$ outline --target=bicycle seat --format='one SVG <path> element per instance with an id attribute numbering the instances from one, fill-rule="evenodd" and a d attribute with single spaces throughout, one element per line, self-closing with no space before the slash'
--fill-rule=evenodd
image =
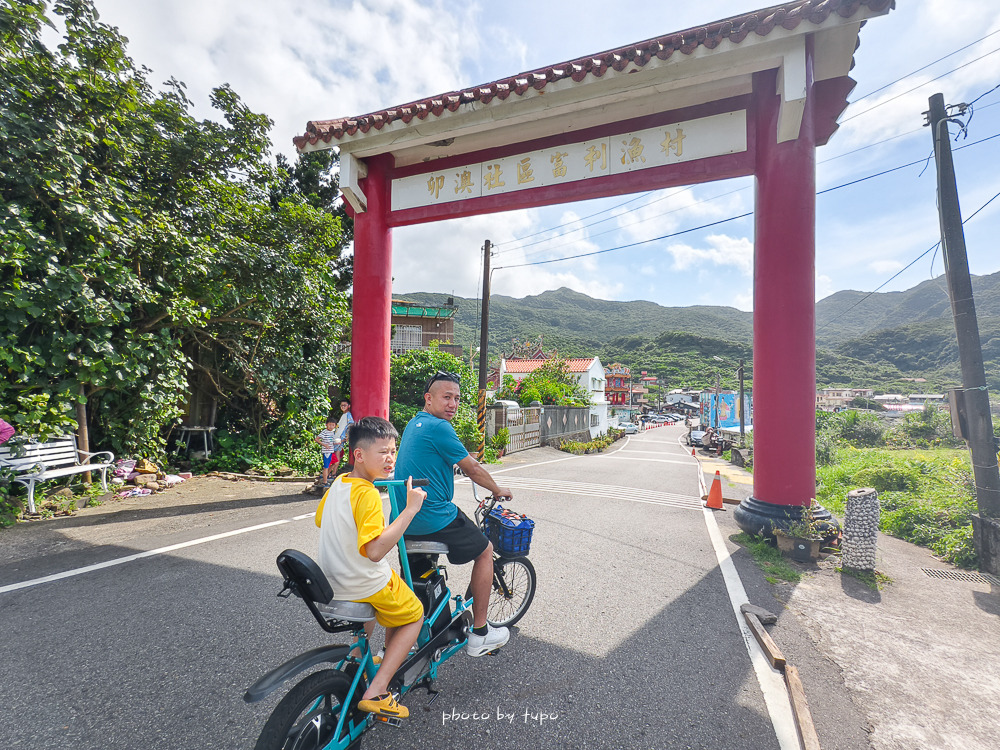
<path id="1" fill-rule="evenodd" d="M 447 554 L 449 551 L 448 545 L 444 543 L 434 541 L 416 540 L 405 540 L 405 546 L 407 554 Z"/>
<path id="2" fill-rule="evenodd" d="M 331 620 L 339 620 L 353 622 L 365 622 L 375 619 L 375 609 L 371 604 L 363 602 L 357 602 L 346 600 L 333 600 L 326 604 L 318 604 L 316 609 L 325 617 Z"/>

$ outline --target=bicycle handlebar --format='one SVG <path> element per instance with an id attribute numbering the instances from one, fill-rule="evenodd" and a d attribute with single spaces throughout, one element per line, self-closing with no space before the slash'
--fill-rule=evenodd
<path id="1" fill-rule="evenodd" d="M 373 484 L 377 487 L 387 487 L 396 486 L 405 487 L 407 479 L 386 479 L 384 480 L 376 480 Z M 412 487 L 423 487 L 429 485 L 429 479 L 423 478 L 414 478 L 412 481 Z"/>

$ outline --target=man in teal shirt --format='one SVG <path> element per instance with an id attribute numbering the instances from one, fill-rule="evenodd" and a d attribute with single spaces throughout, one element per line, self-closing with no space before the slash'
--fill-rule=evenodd
<path id="1" fill-rule="evenodd" d="M 428 380 L 424 395 L 424 408 L 407 424 L 400 441 L 394 476 L 425 478 L 429 480 L 422 508 L 411 522 L 406 534 L 407 539 L 437 541 L 449 546 L 448 560 L 453 564 L 464 564 L 474 560 L 471 582 L 474 627 L 468 638 L 466 650 L 470 656 L 481 656 L 503 646 L 509 639 L 509 629 L 489 626 L 486 619 L 493 574 L 493 546 L 475 523 L 454 504 L 454 465 L 458 465 L 471 480 L 497 497 L 512 498 L 509 488 L 499 487 L 488 472 L 465 449 L 451 424 L 460 401 L 460 379 L 456 374 L 439 371 Z"/>

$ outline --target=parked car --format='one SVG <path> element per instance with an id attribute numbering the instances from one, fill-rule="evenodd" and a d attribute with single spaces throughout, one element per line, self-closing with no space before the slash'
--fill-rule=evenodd
<path id="1" fill-rule="evenodd" d="M 623 425 L 624 432 L 626 435 L 631 434 L 638 434 L 638 426 L 633 423 L 627 423 Z"/>
<path id="2" fill-rule="evenodd" d="M 703 430 L 693 430 L 687 434 L 686 439 L 688 446 L 701 446 L 704 445 L 702 441 L 707 432 Z"/>

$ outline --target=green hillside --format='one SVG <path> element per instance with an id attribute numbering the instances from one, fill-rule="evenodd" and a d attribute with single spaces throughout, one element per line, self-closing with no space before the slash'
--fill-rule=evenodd
<path id="1" fill-rule="evenodd" d="M 817 329 L 817 341 L 820 346 L 832 346 L 876 332 L 907 326 L 911 324 L 944 320 L 951 321 L 951 309 L 944 277 L 938 277 L 901 292 L 878 293 L 871 295 L 855 291 L 840 291 L 816 303 Z M 990 275 L 972 277 L 977 313 L 980 318 L 1000 317 L 1000 272 Z"/>
<path id="2" fill-rule="evenodd" d="M 567 357 L 597 355 L 605 365 L 616 361 L 665 379 L 670 387 L 713 385 L 718 372 L 724 387 L 736 387 L 735 368 L 740 357 L 746 360 L 748 381 L 752 373 L 752 314 L 727 307 L 699 306 L 671 308 L 644 301 L 622 302 L 599 300 L 565 288 L 519 299 L 496 294 L 490 301 L 490 358 L 511 350 L 511 341 L 536 341 L 542 335 L 545 349 Z M 817 386 L 869 387 L 892 392 L 940 391 L 960 384 L 957 343 L 943 279 L 932 279 L 904 292 L 867 294 L 853 291 L 839 292 L 817 303 Z M 973 277 L 989 388 L 1000 389 L 1000 272 L 989 276 Z M 467 348 L 478 346 L 478 300 L 455 298 L 457 310 L 454 341 Z M 401 294 L 405 300 L 441 305 L 449 295 L 429 293 Z M 912 378 L 926 378 L 927 382 L 914 384 Z"/>

